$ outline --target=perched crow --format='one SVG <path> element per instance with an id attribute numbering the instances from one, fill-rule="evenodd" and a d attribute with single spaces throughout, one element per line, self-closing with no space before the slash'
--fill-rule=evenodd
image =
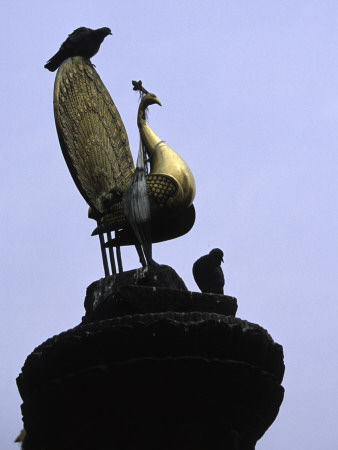
<path id="1" fill-rule="evenodd" d="M 224 292 L 223 288 L 225 283 L 224 279 L 224 275 L 221 266 L 220 266 L 223 261 L 223 251 L 217 248 L 211 250 L 209 254 L 201 257 L 193 264 L 193 274 L 195 281 L 202 293 L 208 293 L 223 294 Z"/>
<path id="2" fill-rule="evenodd" d="M 87 59 L 89 59 L 97 53 L 105 37 L 112 34 L 110 28 L 105 27 L 94 30 L 85 27 L 81 27 L 74 30 L 62 44 L 58 52 L 48 61 L 44 67 L 52 72 L 56 70 L 68 57 L 81 56 Z"/>

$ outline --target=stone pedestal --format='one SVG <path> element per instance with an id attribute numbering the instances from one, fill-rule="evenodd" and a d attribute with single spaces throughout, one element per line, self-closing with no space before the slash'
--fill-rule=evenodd
<path id="1" fill-rule="evenodd" d="M 23 448 L 30 450 L 213 450 L 220 449 L 253 450 L 257 442 L 277 416 L 284 392 L 281 386 L 284 370 L 282 347 L 274 342 L 265 329 L 236 317 L 237 301 L 233 297 L 189 292 L 182 281 L 169 266 L 160 266 L 155 269 L 134 271 L 100 280 L 88 287 L 85 302 L 86 313 L 80 325 L 46 341 L 29 355 L 17 380 L 19 390 L 23 400 L 22 411 L 27 437 Z"/>

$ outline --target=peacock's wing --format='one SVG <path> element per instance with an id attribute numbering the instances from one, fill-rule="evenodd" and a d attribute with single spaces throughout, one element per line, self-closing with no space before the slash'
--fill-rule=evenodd
<path id="1" fill-rule="evenodd" d="M 75 183 L 81 194 L 94 211 L 100 215 L 104 213 L 121 199 L 115 192 L 123 193 L 129 185 L 134 169 L 133 161 L 125 128 L 118 111 L 112 99 L 96 71 L 90 62 L 81 57 L 74 57 L 65 61 L 58 70 L 55 81 L 54 92 L 54 112 L 57 131 L 62 151 L 68 167 Z"/>

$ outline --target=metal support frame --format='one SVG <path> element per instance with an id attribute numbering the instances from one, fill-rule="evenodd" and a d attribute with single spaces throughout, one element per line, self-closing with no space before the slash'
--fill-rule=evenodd
<path id="1" fill-rule="evenodd" d="M 100 233 L 99 236 L 101 250 L 103 263 L 105 275 L 106 277 L 110 275 L 109 269 L 107 256 L 105 246 L 104 238 L 103 233 Z"/>
<path id="2" fill-rule="evenodd" d="M 113 248 L 110 244 L 112 240 L 112 236 L 110 230 L 107 234 L 108 241 L 107 239 L 109 252 L 110 257 L 110 261 L 111 265 L 112 273 L 114 276 L 117 272 L 116 271 L 116 266 L 115 261 Z"/>
<path id="3" fill-rule="evenodd" d="M 115 275 L 123 272 L 123 267 L 121 253 L 121 246 L 119 245 L 120 239 L 119 231 L 117 229 L 115 232 L 115 237 L 113 240 L 111 231 L 106 232 L 107 234 L 107 240 L 105 243 L 104 233 L 99 233 L 99 237 L 102 256 L 103 265 L 104 267 L 105 277 L 110 276 L 110 271 L 106 248 L 108 248 L 110 264 L 111 268 L 111 274 Z M 143 248 L 141 244 L 136 240 L 135 247 L 137 251 L 141 265 L 145 268 L 149 263 Z M 116 260 L 114 254 L 114 246 L 116 250 Z M 116 261 L 117 259 L 117 268 L 116 265 Z"/>
<path id="4" fill-rule="evenodd" d="M 123 272 L 123 268 L 121 254 L 121 249 L 119 245 L 116 245 L 116 252 L 118 267 L 119 273 Z M 117 229 L 115 232 L 115 239 L 118 244 L 119 238 L 119 232 Z"/>

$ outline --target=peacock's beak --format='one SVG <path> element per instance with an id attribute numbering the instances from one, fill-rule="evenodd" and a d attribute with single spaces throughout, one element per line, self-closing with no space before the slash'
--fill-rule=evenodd
<path id="1" fill-rule="evenodd" d="M 158 98 L 156 96 L 154 99 L 154 103 L 159 104 L 157 105 L 162 106 L 162 104 Z"/>

